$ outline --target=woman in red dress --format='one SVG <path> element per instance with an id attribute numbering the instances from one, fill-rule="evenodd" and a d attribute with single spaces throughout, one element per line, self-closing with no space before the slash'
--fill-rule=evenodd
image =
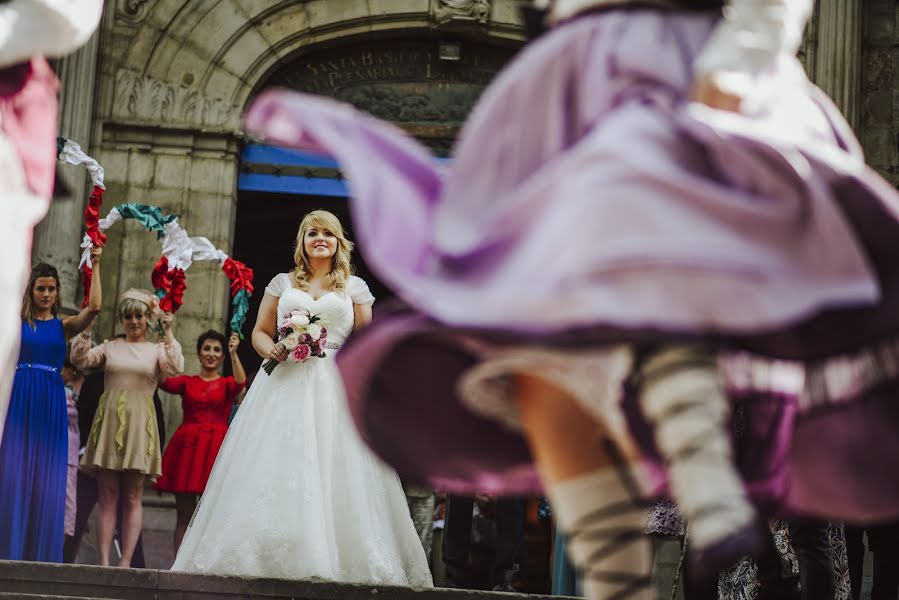
<path id="1" fill-rule="evenodd" d="M 229 415 L 236 397 L 246 384 L 246 374 L 237 353 L 240 338 L 233 332 L 227 344 L 234 376 L 221 377 L 219 370 L 224 360 L 225 336 L 211 329 L 198 337 L 197 350 L 201 368 L 200 374 L 195 376 L 184 375 L 167 379 L 160 386 L 164 391 L 181 396 L 184 416 L 183 421 L 172 437 L 162 459 L 162 474 L 155 485 L 159 490 L 174 493 L 176 498 L 177 522 L 174 534 L 174 546 L 176 555 L 200 496 L 204 490 L 217 455 L 227 432 Z"/>

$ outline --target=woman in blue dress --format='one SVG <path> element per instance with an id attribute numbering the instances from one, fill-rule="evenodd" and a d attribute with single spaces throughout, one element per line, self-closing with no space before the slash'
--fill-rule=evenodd
<path id="1" fill-rule="evenodd" d="M 0 559 L 48 562 L 62 562 L 68 447 L 67 411 L 64 387 L 60 372 L 66 353 L 66 340 L 86 329 L 100 310 L 100 277 L 98 273 L 101 249 L 95 247 L 91 252 L 94 274 L 88 306 L 78 314 L 64 319 L 59 318 L 59 277 L 55 267 L 42 263 L 33 268 L 23 301 L 21 345 L 6 424 L 0 444 Z"/>

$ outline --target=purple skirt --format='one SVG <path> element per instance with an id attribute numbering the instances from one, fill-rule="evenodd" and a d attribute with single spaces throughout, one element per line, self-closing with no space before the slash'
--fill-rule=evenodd
<path id="1" fill-rule="evenodd" d="M 373 324 L 343 348 L 338 358 L 352 409 L 364 439 L 406 478 L 454 491 L 529 492 L 540 487 L 521 434 L 469 410 L 458 393 L 460 379 L 483 359 L 471 342 L 496 348 L 531 346 L 590 350 L 611 345 L 700 341 L 771 360 L 797 360 L 802 372 L 830 373 L 841 364 L 875 355 L 886 373 L 890 365 L 876 350 L 899 334 L 899 311 L 886 309 L 898 300 L 899 194 L 865 165 L 856 140 L 833 104 L 807 80 L 795 58 L 784 55 L 761 76 L 741 115 L 717 111 L 687 101 L 692 63 L 716 23 L 713 15 L 631 10 L 587 15 L 557 28 L 525 49 L 485 94 L 463 130 L 450 169 L 441 172 L 423 147 L 389 126 L 330 100 L 283 92 L 262 94 L 247 114 L 246 129 L 275 143 L 330 153 L 338 158 L 351 187 L 354 228 L 367 262 L 403 302 L 396 310 L 379 311 Z M 753 495 L 769 511 L 861 520 L 899 516 L 899 409 L 892 393 L 895 376 L 869 377 L 847 397 L 761 387 L 730 390 L 752 413 L 742 466 Z M 655 452 L 631 393 L 625 388 L 621 401 L 632 431 L 652 463 Z M 664 490 L 664 472 L 658 468 L 658 490 Z M 877 477 L 864 469 L 878 463 Z"/>

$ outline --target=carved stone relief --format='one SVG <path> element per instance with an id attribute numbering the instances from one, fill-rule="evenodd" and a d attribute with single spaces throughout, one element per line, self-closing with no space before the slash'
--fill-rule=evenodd
<path id="1" fill-rule="evenodd" d="M 156 124 L 189 124 L 205 126 L 219 126 L 228 124 L 239 112 L 239 108 L 230 104 L 224 99 L 207 97 L 197 91 L 167 82 L 160 81 L 132 70 L 122 69 L 117 71 L 113 115 L 124 119 L 146 121 Z"/>
<path id="2" fill-rule="evenodd" d="M 149 11 L 151 3 L 150 0 L 118 0 L 117 7 L 116 15 L 122 20 L 132 23 L 137 23 L 144 19 Z"/>
<path id="3" fill-rule="evenodd" d="M 490 0 L 432 0 L 432 8 L 435 20 L 440 24 L 449 23 L 455 21 L 472 21 L 482 24 L 487 24 L 489 20 L 491 12 L 491 4 Z"/>

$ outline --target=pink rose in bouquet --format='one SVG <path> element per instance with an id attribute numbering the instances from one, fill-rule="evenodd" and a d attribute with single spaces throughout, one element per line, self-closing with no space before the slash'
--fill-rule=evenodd
<path id="1" fill-rule="evenodd" d="M 291 357 L 293 361 L 298 362 L 302 362 L 306 360 L 312 353 L 311 347 L 303 342 L 295 347 L 291 353 Z"/>
<path id="2" fill-rule="evenodd" d="M 321 316 L 311 314 L 308 310 L 299 309 L 290 312 L 278 321 L 277 326 L 280 343 L 284 345 L 288 352 L 288 360 L 295 362 L 304 362 L 312 357 L 322 358 L 326 356 L 325 351 L 327 343 L 327 329 Z M 263 368 L 270 376 L 279 363 L 275 359 L 270 359 L 263 364 Z"/>

